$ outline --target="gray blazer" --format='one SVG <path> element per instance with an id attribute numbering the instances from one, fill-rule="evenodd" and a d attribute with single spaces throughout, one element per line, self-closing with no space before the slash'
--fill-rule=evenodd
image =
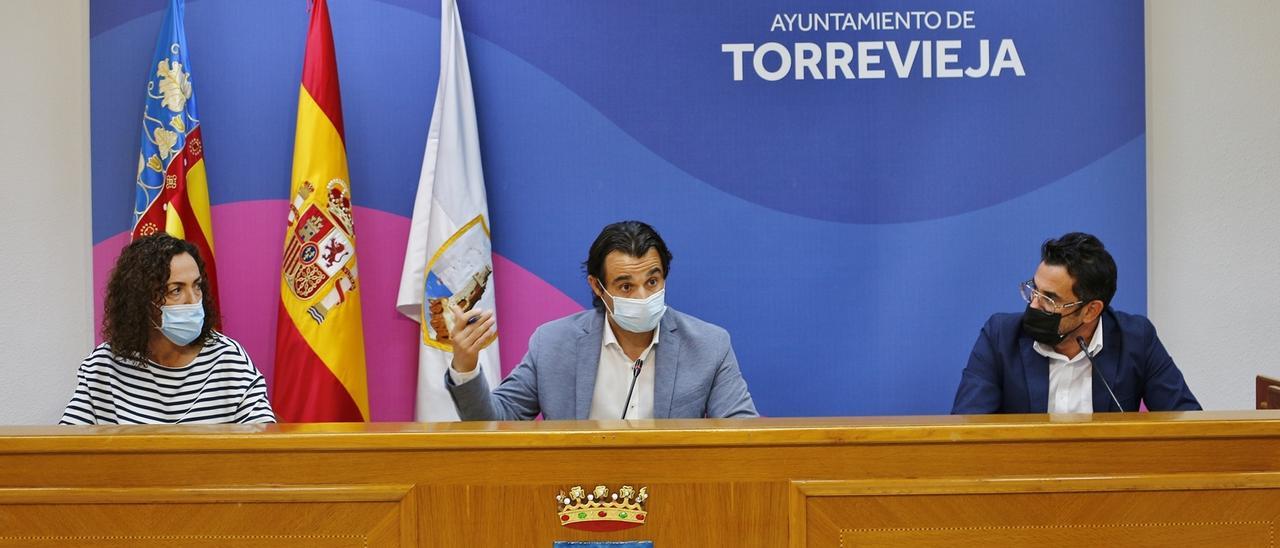
<path id="1" fill-rule="evenodd" d="M 461 385 L 454 384 L 446 371 L 445 383 L 463 420 L 529 420 L 541 413 L 544 419 L 588 419 L 599 361 L 605 319 L 603 310 L 591 309 L 549 322 L 539 327 L 531 337 L 527 353 L 518 366 L 491 392 L 483 374 Z M 757 412 L 731 346 L 729 334 L 722 328 L 668 308 L 661 321 L 662 332 L 657 346 L 653 410 L 655 418 L 691 418 L 758 417 Z"/>

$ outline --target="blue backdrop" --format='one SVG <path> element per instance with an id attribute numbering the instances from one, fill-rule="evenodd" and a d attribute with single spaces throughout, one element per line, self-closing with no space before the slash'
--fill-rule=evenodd
<path id="1" fill-rule="evenodd" d="M 1032 276 L 1041 241 L 1077 229 L 1099 234 L 1121 265 L 1117 309 L 1146 312 L 1143 7 L 1139 0 L 870 2 L 864 1 L 617 2 L 590 0 L 503 2 L 460 0 L 479 117 L 496 252 L 586 308 L 591 300 L 579 265 L 599 227 L 620 219 L 645 219 L 660 230 L 674 253 L 667 303 L 728 329 L 759 409 L 768 416 L 946 413 L 977 330 L 992 312 L 1021 310 L 1016 284 Z M 203 115 L 212 200 L 226 218 L 238 204 L 286 199 L 306 15 L 305 1 L 206 0 L 189 2 L 186 22 L 193 78 Z M 330 0 L 356 205 L 404 219 L 410 218 L 438 71 L 439 4 L 431 1 Z M 144 77 L 165 1 L 134 0 L 91 4 L 94 240 L 102 245 L 129 228 Z M 981 40 L 988 40 L 988 65 L 1004 40 L 1013 45 L 1020 70 L 943 79 L 946 69 L 982 66 Z M 943 24 L 935 29 L 871 24 L 870 13 L 937 12 Z M 533 287 L 504 287 L 511 316 L 535 314 L 544 295 Z M 402 255 L 405 241 L 364 234 L 360 258 Z M 841 43 L 855 53 L 848 78 L 832 63 Z M 899 77 L 889 48 L 901 55 L 916 43 L 913 66 Z M 283 241 L 282 216 L 265 223 L 272 247 Z M 795 68 L 811 46 L 818 49 L 817 73 Z M 970 12 L 968 28 L 947 28 L 948 12 Z M 724 44 L 750 44 L 735 81 L 735 56 Z M 240 275 L 269 281 L 278 275 L 278 264 Z M 775 82 L 761 77 L 778 69 L 786 56 L 794 66 Z M 812 31 L 816 18 L 844 28 Z"/>

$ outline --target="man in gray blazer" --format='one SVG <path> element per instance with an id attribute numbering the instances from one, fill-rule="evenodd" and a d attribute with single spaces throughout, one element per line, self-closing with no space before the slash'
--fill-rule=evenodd
<path id="1" fill-rule="evenodd" d="M 658 233 L 646 223 L 627 221 L 607 225 L 592 245 L 585 265 L 588 283 L 594 295 L 594 308 L 541 325 L 530 338 L 528 353 L 493 392 L 477 368 L 480 348 L 495 332 L 492 311 L 451 309 L 456 326 L 463 326 L 453 336 L 454 358 L 445 380 L 462 420 L 529 420 L 541 414 L 544 419 L 687 418 L 758 417 L 726 330 L 665 306 L 665 286 L 671 255 Z"/>

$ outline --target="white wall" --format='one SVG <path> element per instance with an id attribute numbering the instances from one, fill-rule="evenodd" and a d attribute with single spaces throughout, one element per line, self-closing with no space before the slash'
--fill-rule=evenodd
<path id="1" fill-rule="evenodd" d="M 1280 332 L 1280 221 L 1280 30 L 1280 3 L 1273 0 L 1206 2 L 1199 0 L 1152 0 L 1147 4 L 1149 213 L 1149 297 L 1151 318 L 1206 409 L 1251 409 L 1253 376 L 1260 372 L 1280 376 L 1273 335 Z M 0 311 L 0 424 L 38 424 L 56 421 L 73 385 L 75 368 L 93 341 L 89 215 L 88 0 L 0 0 L 0 74 L 7 75 L 0 94 L 0 247 Z"/>
<path id="2" fill-rule="evenodd" d="M 1147 4 L 1148 208 L 1149 313 L 1161 337 L 1205 409 L 1252 409 L 1255 374 L 1280 375 L 1280 356 L 1276 352 L 1280 323 L 1280 176 L 1280 2 L 1265 0 L 1206 2 L 1202 0 L 1149 0 Z"/>
<path id="3" fill-rule="evenodd" d="M 0 272 L 0 424 L 45 424 L 57 421 L 74 385 L 76 368 L 92 344 L 91 241 L 90 228 L 88 0 L 6 0 L 0 2 L 0 113 Z"/>

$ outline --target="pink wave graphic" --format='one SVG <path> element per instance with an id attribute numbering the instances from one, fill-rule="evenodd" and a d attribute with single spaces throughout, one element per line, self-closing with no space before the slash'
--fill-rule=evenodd
<path id="1" fill-rule="evenodd" d="M 354 212 L 362 289 L 362 307 L 371 416 L 373 421 L 413 421 L 417 375 L 418 325 L 394 310 L 410 219 L 374 209 L 356 207 Z M 241 343 L 269 383 L 273 381 L 276 314 L 287 204 L 283 199 L 228 203 L 212 207 L 215 246 L 220 278 L 224 332 Z M 504 377 L 526 353 L 529 335 L 542 323 L 581 310 L 581 306 L 555 287 L 503 256 L 493 255 L 499 324 L 501 365 Z M 129 241 L 127 231 L 104 240 L 93 247 L 93 261 L 95 320 L 100 324 L 106 280 L 121 250 Z"/>

